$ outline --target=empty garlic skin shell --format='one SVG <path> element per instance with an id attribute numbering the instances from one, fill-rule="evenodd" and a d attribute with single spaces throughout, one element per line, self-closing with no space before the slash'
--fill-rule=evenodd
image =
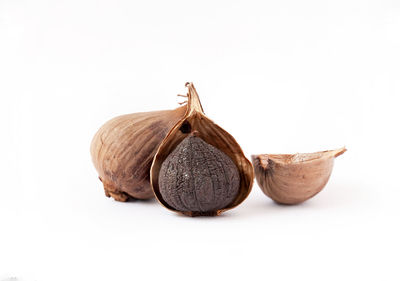
<path id="1" fill-rule="evenodd" d="M 231 135 L 205 116 L 197 92 L 192 83 L 186 83 L 188 90 L 188 104 L 186 113 L 183 117 L 170 131 L 159 147 L 153 161 L 150 174 L 151 184 L 157 200 L 165 207 L 170 210 L 182 214 L 190 216 L 215 216 L 224 212 L 237 206 L 245 200 L 249 194 L 253 183 L 254 175 L 253 167 L 251 163 L 245 156 L 240 146 Z M 175 148 L 193 131 L 196 131 L 196 135 L 204 141 L 218 149 L 227 155 L 233 161 L 237 168 L 239 173 L 240 181 L 239 191 L 235 199 L 227 206 L 221 209 L 210 212 L 184 211 L 180 211 L 169 205 L 163 198 L 160 192 L 159 183 L 159 175 L 162 163 Z"/>
<path id="2" fill-rule="evenodd" d="M 90 149 L 93 163 L 103 184 L 105 193 L 107 197 L 112 197 L 118 201 L 126 201 L 131 197 L 137 199 L 148 199 L 154 197 L 152 189 L 150 185 L 150 168 L 155 154 L 160 144 L 170 130 L 183 116 L 186 111 L 186 105 L 173 110 L 167 110 L 136 113 L 119 116 L 112 119 L 105 123 L 97 132 L 92 141 Z"/>
<path id="3" fill-rule="evenodd" d="M 312 153 L 284 154 L 267 154 L 253 155 L 252 160 L 255 171 L 257 183 L 265 194 L 277 203 L 290 205 L 301 203 L 314 196 L 324 188 L 328 181 L 332 171 L 335 158 L 345 152 L 345 148 L 339 149 Z"/>

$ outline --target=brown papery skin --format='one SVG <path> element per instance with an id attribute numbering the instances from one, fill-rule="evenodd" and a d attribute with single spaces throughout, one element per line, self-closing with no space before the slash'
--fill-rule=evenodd
<path id="1" fill-rule="evenodd" d="M 326 185 L 330 177 L 333 167 L 335 157 L 342 154 L 346 151 L 345 147 L 341 149 L 311 153 L 289 154 L 267 154 L 253 155 L 252 160 L 255 172 L 255 176 L 258 184 L 264 193 L 277 203 L 290 205 L 302 203 L 320 192 Z"/>
<path id="2" fill-rule="evenodd" d="M 155 196 L 150 185 L 150 168 L 155 154 L 160 144 L 172 127 L 182 118 L 186 111 L 186 105 L 173 110 L 168 110 L 127 114 L 112 119 L 106 123 L 98 130 L 93 139 L 91 145 L 91 152 L 92 160 L 102 182 L 106 196 L 111 197 L 118 201 L 126 201 L 130 198 L 141 199 L 148 199 Z"/>

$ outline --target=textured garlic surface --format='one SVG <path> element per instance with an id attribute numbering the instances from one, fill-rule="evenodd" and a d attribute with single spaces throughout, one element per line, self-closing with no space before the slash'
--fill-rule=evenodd
<path id="1" fill-rule="evenodd" d="M 240 178 L 238 169 L 232 160 L 224 153 L 215 147 L 207 143 L 197 136 L 189 135 L 179 144 L 165 160 L 161 167 L 159 179 L 160 192 L 162 197 L 168 205 L 179 211 L 185 211 L 208 212 L 218 210 L 227 207 L 237 197 L 240 185 Z"/>

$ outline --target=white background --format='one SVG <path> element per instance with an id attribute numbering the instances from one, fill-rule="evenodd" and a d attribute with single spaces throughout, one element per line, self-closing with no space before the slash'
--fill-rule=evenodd
<path id="1" fill-rule="evenodd" d="M 0 0 L 0 103 L 1 141 L 0 246 L 0 280 L 36 281 L 79 280 L 399 280 L 399 241 L 400 187 L 399 180 L 400 2 L 396 0 L 274 1 L 170 1 L 12 0 Z M 175 108 L 182 99 L 175 96 L 186 92 L 185 81 L 193 81 L 199 93 L 206 114 L 234 136 L 246 154 L 311 152 L 347 146 L 348 152 L 338 158 L 330 181 L 321 193 L 304 204 L 288 207 L 276 205 L 262 193 L 256 183 L 247 200 L 237 208 L 215 218 L 190 218 L 177 215 L 161 207 L 156 201 L 120 203 L 105 197 L 89 154 L 90 141 L 97 129 L 110 118 L 125 113 Z"/>

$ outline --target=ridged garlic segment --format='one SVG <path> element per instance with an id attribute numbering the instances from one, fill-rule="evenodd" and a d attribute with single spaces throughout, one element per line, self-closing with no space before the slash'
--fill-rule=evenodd
<path id="1" fill-rule="evenodd" d="M 125 201 L 130 197 L 138 199 L 146 199 L 154 197 L 152 189 L 150 185 L 150 168 L 155 154 L 160 144 L 170 130 L 183 116 L 186 111 L 186 105 L 173 110 L 169 110 L 148 112 L 128 114 L 114 118 L 103 125 L 94 136 L 91 146 L 91 155 L 95 167 L 103 184 L 106 196 L 111 196 L 116 200 L 121 201 Z"/>

